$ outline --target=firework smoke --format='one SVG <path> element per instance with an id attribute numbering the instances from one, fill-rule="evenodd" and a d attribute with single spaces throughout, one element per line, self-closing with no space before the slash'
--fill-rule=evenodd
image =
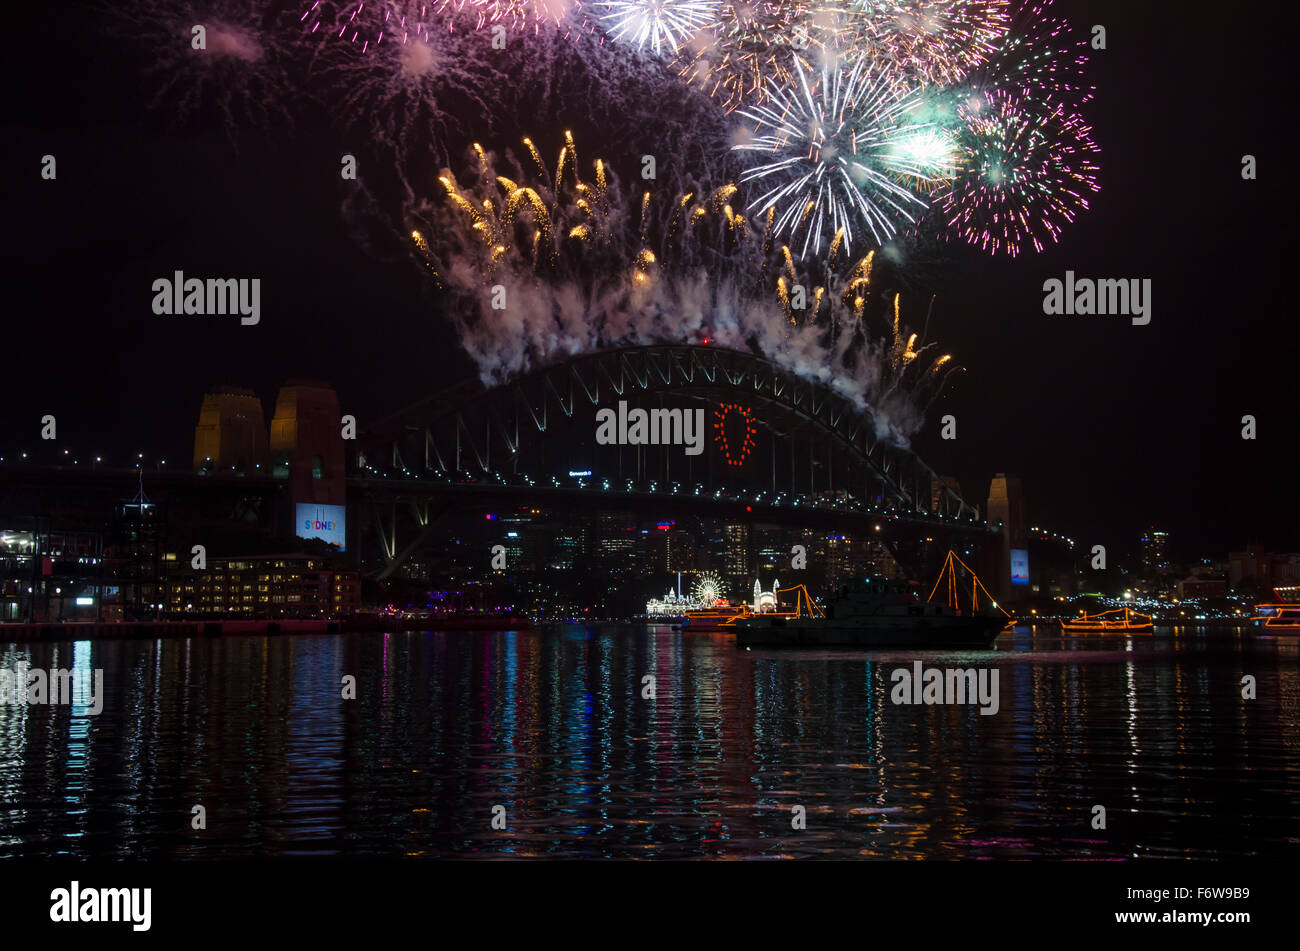
<path id="1" fill-rule="evenodd" d="M 483 33 L 466 18 L 430 12 L 433 6 L 425 2 L 385 5 L 392 30 L 362 39 L 359 31 L 353 30 L 354 41 L 339 37 L 339 26 L 320 27 L 320 5 L 304 14 L 302 43 L 312 48 L 310 72 L 326 90 L 336 121 L 351 131 L 360 131 L 368 141 L 387 153 L 383 163 L 399 164 L 402 156 L 414 152 L 438 154 L 449 139 L 466 135 L 458 117 L 464 115 L 491 115 L 500 107 L 493 88 L 506 82 L 504 57 L 495 57 Z"/>
<path id="2" fill-rule="evenodd" d="M 752 223 L 731 206 L 738 189 L 731 184 L 676 195 L 671 201 L 623 187 L 604 162 L 581 163 L 573 139 L 568 135 L 553 166 L 545 162 L 537 144 L 525 139 L 521 155 L 494 156 L 475 146 L 473 171 L 464 183 L 445 173 L 442 198 L 413 208 L 409 233 L 420 261 L 453 296 L 452 317 L 485 382 L 495 383 L 555 360 L 611 346 L 690 341 L 758 352 L 785 369 L 833 388 L 873 414 L 879 435 L 901 444 L 922 424 L 926 403 L 937 395 L 951 369 L 948 357 L 941 358 L 899 322 L 898 299 L 876 289 L 871 256 L 848 268 L 841 239 L 832 249 L 820 281 L 798 270 L 788 248 L 777 245 L 771 223 Z M 893 308 L 883 319 L 873 311 Z"/>
<path id="3" fill-rule="evenodd" d="M 538 31 L 546 27 L 561 26 L 575 19 L 581 5 L 579 0 L 301 0 L 305 7 L 299 19 L 308 32 L 356 46 L 363 52 L 390 43 L 423 38 L 456 20 L 479 32 L 485 44 L 489 44 L 493 27 L 501 27 L 508 31 Z"/>
<path id="4" fill-rule="evenodd" d="M 220 116 L 231 138 L 237 141 L 239 128 L 246 123 L 266 129 L 292 124 L 288 103 L 292 96 L 285 55 L 275 23 L 276 5 L 264 0 L 141 0 L 130 3 L 114 3 L 103 6 L 110 32 L 120 34 L 125 41 L 140 45 L 150 59 L 146 72 L 153 94 L 152 104 L 160 109 L 166 103 L 180 120 L 189 120 L 213 110 Z"/>

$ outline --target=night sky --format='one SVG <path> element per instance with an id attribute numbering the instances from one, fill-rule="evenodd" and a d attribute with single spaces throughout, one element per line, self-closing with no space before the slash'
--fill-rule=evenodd
<path id="1" fill-rule="evenodd" d="M 937 472 L 957 475 L 968 498 L 981 503 L 995 471 L 1023 476 L 1034 521 L 1118 553 L 1134 553 L 1141 530 L 1151 522 L 1168 530 L 1176 557 L 1220 557 L 1250 541 L 1281 550 L 1300 550 L 1300 524 L 1291 495 L 1300 436 L 1296 410 L 1300 349 L 1291 288 L 1295 210 L 1289 106 L 1296 98 L 1276 7 L 1252 4 L 1060 3 L 1055 8 L 1077 27 L 1105 24 L 1109 49 L 1091 53 L 1095 100 L 1085 109 L 1101 151 L 1101 189 L 1086 212 L 1044 253 L 997 259 L 953 246 L 931 331 L 964 367 L 914 443 Z M 270 415 L 277 386 L 293 376 L 328 380 L 363 425 L 474 373 L 420 272 L 406 260 L 368 250 L 345 215 L 337 162 L 344 151 L 372 161 L 366 145 L 330 124 L 320 103 L 303 102 L 293 128 L 241 129 L 237 148 L 217 118 L 179 123 L 164 105 L 150 108 L 142 50 L 98 29 L 99 17 L 70 5 L 9 4 L 7 56 L 15 65 L 5 108 L 5 359 L 0 394 L 0 455 L 37 448 L 40 416 L 57 416 L 60 446 L 125 462 L 139 452 L 186 466 L 203 393 L 218 382 L 252 387 Z M 151 282 L 177 269 L 195 277 L 248 276 L 262 279 L 262 322 L 249 329 L 233 318 L 157 318 L 151 313 Z M 1046 317 L 1041 283 L 1069 269 L 1081 277 L 1152 279 L 1152 322 L 1139 328 L 1124 317 Z M 554 118 L 517 131 L 614 127 L 574 96 Z M 581 147 L 618 163 L 621 140 L 588 132 Z M 56 183 L 39 179 L 39 158 L 49 152 L 59 160 Z M 957 442 L 937 439 L 938 417 L 957 416 Z M 1241 180 L 1242 154 L 1258 157 L 1259 180 Z M 1258 417 L 1258 441 L 1239 438 L 1244 413 Z"/>

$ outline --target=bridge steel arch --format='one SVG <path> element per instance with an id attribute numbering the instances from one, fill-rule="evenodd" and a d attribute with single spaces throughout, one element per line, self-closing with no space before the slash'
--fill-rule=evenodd
<path id="1" fill-rule="evenodd" d="M 822 439 L 861 468 L 878 490 L 878 497 L 894 518 L 923 513 L 985 529 L 978 511 L 949 487 L 913 452 L 877 436 L 873 415 L 826 384 L 805 379 L 756 354 L 708 345 L 680 344 L 627 347 L 591 352 L 535 370 L 492 388 L 476 380 L 459 383 L 360 432 L 353 470 L 361 476 L 381 472 L 393 479 L 421 479 L 437 473 L 516 473 L 527 458 L 529 443 L 586 408 L 647 395 L 676 394 L 702 400 L 745 400 L 754 408 L 763 426 L 780 437 Z M 829 468 L 831 483 L 822 488 L 833 489 L 833 463 Z M 941 487 L 935 506 L 934 487 Z"/>

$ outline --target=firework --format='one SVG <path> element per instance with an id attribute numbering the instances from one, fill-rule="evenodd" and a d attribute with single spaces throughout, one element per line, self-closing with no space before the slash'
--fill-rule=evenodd
<path id="1" fill-rule="evenodd" d="M 473 17 L 477 26 L 502 25 L 516 28 L 523 27 L 535 32 L 545 25 L 560 26 L 572 20 L 581 8 L 581 0 L 442 0 L 442 8 Z"/>
<path id="2" fill-rule="evenodd" d="M 922 424 L 926 398 L 932 399 L 951 369 L 899 323 L 896 297 L 892 321 L 872 316 L 887 300 L 876 288 L 872 255 L 847 268 L 843 235 L 837 236 L 819 279 L 799 269 L 789 248 L 777 242 L 772 219 L 752 221 L 731 206 L 738 189 L 732 183 L 662 199 L 650 192 L 623 187 L 604 161 L 580 162 L 573 138 L 566 133 L 553 166 L 543 160 L 544 147 L 527 138 L 519 155 L 497 157 L 476 146 L 468 176 L 443 175 L 441 200 L 415 206 L 407 233 L 419 262 L 459 304 L 448 309 L 485 382 L 499 382 L 536 365 L 608 346 L 690 341 L 761 352 L 780 367 L 830 386 L 874 413 L 879 435 L 901 443 Z"/>
<path id="3" fill-rule="evenodd" d="M 795 65 L 808 69 L 823 59 L 828 42 L 832 42 L 836 32 L 829 24 L 833 19 L 815 9 L 812 0 L 721 0 L 716 23 L 687 42 L 669 68 L 689 82 L 697 84 L 729 111 L 745 103 L 762 103 L 772 88 L 784 88 L 793 80 Z"/>
<path id="4" fill-rule="evenodd" d="M 673 54 L 687 41 L 706 28 L 716 23 L 722 5 L 721 0 L 597 0 L 589 4 L 599 25 L 614 40 L 639 49 L 648 49 L 656 55 Z"/>
<path id="5" fill-rule="evenodd" d="M 1075 214 L 1088 207 L 1087 195 L 1098 190 L 1095 146 L 1089 129 L 1078 115 L 1066 113 L 1060 104 L 1050 109 L 1032 108 L 1001 90 L 991 94 L 976 108 L 962 107 L 969 131 L 963 136 L 964 168 L 942 194 L 942 209 L 949 227 L 968 243 L 994 254 L 1005 253 L 1013 256 L 1030 246 L 1040 252 L 1048 241 L 1057 242 L 1062 224 L 1073 221 Z"/>
<path id="6" fill-rule="evenodd" d="M 338 44 L 338 28 L 312 30 L 304 19 L 305 36 L 321 38 L 311 61 L 312 73 L 327 90 L 335 119 L 350 129 L 360 128 L 371 142 L 387 147 L 395 156 L 438 151 L 438 144 L 460 131 L 457 114 L 491 114 L 497 106 L 484 88 L 484 79 L 493 75 L 490 47 L 469 23 L 453 18 L 438 18 L 428 13 L 429 4 L 417 2 L 405 4 L 399 17 L 396 4 L 390 4 L 391 22 L 399 27 L 375 42 L 372 37 Z"/>
<path id="7" fill-rule="evenodd" d="M 437 5 L 423 0 L 404 2 L 397 0 L 351 0 L 335 4 L 327 0 L 313 0 L 300 16 L 300 22 L 309 35 L 334 38 L 357 46 L 363 53 L 373 46 L 428 42 L 430 32 L 441 26 L 436 17 Z"/>
<path id="8" fill-rule="evenodd" d="M 147 48 L 150 65 L 146 72 L 154 93 L 153 106 L 169 103 L 183 120 L 214 109 L 221 116 L 232 139 L 237 139 L 240 127 L 248 123 L 265 128 L 288 125 L 291 118 L 287 106 L 290 83 L 271 23 L 273 5 L 265 0 L 142 0 L 129 4 L 114 4 L 105 10 L 112 22 L 110 29 Z"/>
<path id="9" fill-rule="evenodd" d="M 733 146 L 736 151 L 760 153 L 767 161 L 744 172 L 740 181 L 757 183 L 767 189 L 750 203 L 750 211 L 776 210 L 776 232 L 802 238 L 801 254 L 819 253 L 840 233 L 848 250 L 861 243 L 860 222 L 878 245 L 894 234 L 900 221 L 914 222 L 927 203 L 904 181 L 935 183 L 952 176 L 956 161 L 948 134 L 933 124 L 915 119 L 922 100 L 860 60 L 850 69 L 825 69 L 814 79 L 800 66 L 795 65 L 795 87 L 789 94 L 773 85 L 768 103 L 739 113 L 755 122 L 758 129 L 750 141 Z"/>
<path id="10" fill-rule="evenodd" d="M 839 22 L 839 38 L 844 48 L 857 51 L 868 58 L 886 61 L 892 68 L 913 80 L 933 84 L 951 84 L 959 81 L 993 54 L 1009 27 L 1008 0 L 850 0 L 847 4 L 826 4 L 825 8 L 847 8 L 847 17 Z"/>
<path id="11" fill-rule="evenodd" d="M 302 0 L 304 8 L 299 20 L 308 33 L 330 38 L 359 47 L 364 52 L 387 43 L 404 43 L 414 39 L 428 40 L 429 34 L 457 22 L 467 27 L 481 31 L 494 26 L 538 32 L 543 26 L 564 24 L 579 8 L 579 0 Z"/>
<path id="12" fill-rule="evenodd" d="M 978 104 L 988 94 L 999 88 L 1042 103 L 1063 103 L 1076 108 L 1092 98 L 1094 88 L 1088 83 L 1085 73 L 1088 60 L 1086 35 L 1072 29 L 1067 20 L 1049 15 L 1052 0 L 1024 0 L 1012 16 L 1012 26 L 983 64 L 969 74 L 959 88 L 962 97 L 972 104 Z"/>

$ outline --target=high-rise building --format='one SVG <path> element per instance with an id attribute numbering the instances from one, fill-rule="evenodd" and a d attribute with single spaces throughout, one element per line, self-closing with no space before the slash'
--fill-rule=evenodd
<path id="1" fill-rule="evenodd" d="M 727 545 L 725 531 L 728 523 L 714 518 L 700 518 L 699 522 L 700 528 L 700 542 L 696 554 L 696 565 L 698 569 L 712 571 L 725 577 L 727 564 Z"/>
<path id="2" fill-rule="evenodd" d="M 1141 558 L 1144 571 L 1149 574 L 1165 570 L 1169 567 L 1166 549 L 1168 534 L 1151 526 L 1143 535 L 1141 539 Z"/>
<path id="3" fill-rule="evenodd" d="M 694 536 L 690 532 L 678 529 L 667 532 L 667 549 L 666 553 L 667 571 L 672 572 L 687 572 L 695 569 L 696 546 Z"/>
<path id="4" fill-rule="evenodd" d="M 659 530 L 652 522 L 649 528 L 642 531 L 640 536 L 643 544 L 642 557 L 642 564 L 645 575 L 652 577 L 662 574 L 667 571 L 667 542 L 666 531 Z"/>
<path id="5" fill-rule="evenodd" d="M 549 527 L 552 531 L 550 538 L 549 556 L 547 567 L 554 569 L 572 569 L 576 561 L 584 555 L 584 540 L 582 526 L 572 519 L 568 519 L 550 523 Z"/>
<path id="6" fill-rule="evenodd" d="M 826 540 L 826 565 L 825 578 L 828 591 L 834 591 L 855 575 L 852 540 L 845 536 L 829 536 Z"/>
<path id="7" fill-rule="evenodd" d="M 749 526 L 738 522 L 728 522 L 724 528 L 725 548 L 725 578 L 734 585 L 739 584 L 742 591 L 750 575 L 749 542 Z"/>
<path id="8" fill-rule="evenodd" d="M 526 512 L 500 516 L 494 523 L 498 534 L 494 542 L 503 546 L 506 556 L 506 562 L 512 575 L 530 576 L 536 572 L 539 537 L 530 513 Z"/>
<path id="9" fill-rule="evenodd" d="M 639 544 L 641 538 L 636 520 L 630 513 L 621 512 L 599 514 L 596 525 L 595 553 L 601 567 L 614 573 L 625 574 L 635 571 Z"/>
<path id="10" fill-rule="evenodd" d="M 783 566 L 788 568 L 790 548 L 789 542 L 790 534 L 788 530 L 773 526 L 756 526 L 752 533 L 755 556 L 750 569 L 756 574 L 760 571 L 780 571 Z"/>

